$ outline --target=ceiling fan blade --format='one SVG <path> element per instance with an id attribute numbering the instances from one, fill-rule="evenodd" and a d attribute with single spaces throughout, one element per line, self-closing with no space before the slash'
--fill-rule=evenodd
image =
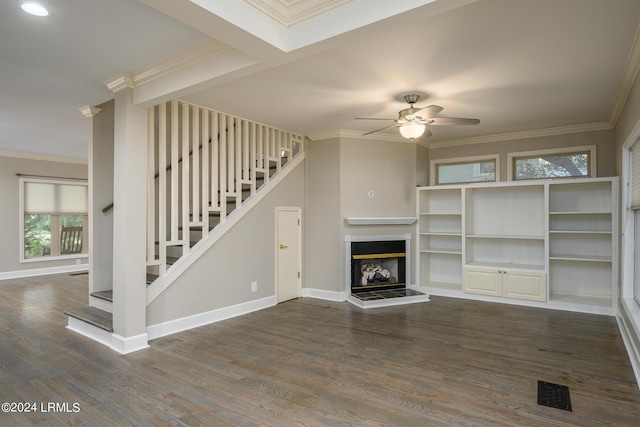
<path id="1" fill-rule="evenodd" d="M 417 110 L 413 115 L 418 115 L 423 118 L 427 119 L 431 118 L 443 110 L 443 107 L 436 105 L 431 105 Z"/>
<path id="2" fill-rule="evenodd" d="M 476 125 L 480 123 L 479 119 L 466 118 L 448 117 L 433 117 L 428 120 L 428 124 L 431 125 Z"/>
<path id="3" fill-rule="evenodd" d="M 387 126 L 382 128 L 365 133 L 361 136 L 364 136 L 377 132 L 390 128 L 398 126 L 395 124 L 393 125 Z"/>
<path id="4" fill-rule="evenodd" d="M 383 118 L 365 118 L 357 117 L 356 120 L 384 120 L 388 121 L 391 120 L 395 121 L 397 119 Z"/>

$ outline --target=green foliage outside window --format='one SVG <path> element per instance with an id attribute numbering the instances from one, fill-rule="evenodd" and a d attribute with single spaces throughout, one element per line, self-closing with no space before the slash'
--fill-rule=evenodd
<path id="1" fill-rule="evenodd" d="M 535 179 L 546 178 L 569 177 L 589 176 L 589 153 L 575 153 L 573 154 L 567 154 L 515 159 L 515 179 Z"/>
<path id="2" fill-rule="evenodd" d="M 25 214 L 25 220 L 24 257 L 28 259 L 31 258 L 46 256 L 51 254 L 51 215 Z"/>
<path id="3" fill-rule="evenodd" d="M 56 224 L 56 218 L 60 228 L 65 227 L 83 227 L 83 215 L 59 215 L 37 214 L 24 214 L 25 221 L 24 254 L 25 259 L 56 255 L 61 254 L 52 254 L 52 223 Z M 60 231 L 59 229 L 57 235 L 60 236 Z M 81 235 L 79 238 L 81 244 Z"/>

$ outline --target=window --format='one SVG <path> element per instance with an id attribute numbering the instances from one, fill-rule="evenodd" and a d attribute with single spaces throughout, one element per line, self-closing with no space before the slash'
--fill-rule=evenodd
<path id="1" fill-rule="evenodd" d="M 56 257 L 72 257 L 87 256 L 87 226 L 88 220 L 87 185 L 86 181 L 56 181 L 22 177 L 20 181 L 22 199 L 21 206 L 22 228 L 21 261 L 49 259 Z"/>
<path id="2" fill-rule="evenodd" d="M 590 146 L 586 147 L 576 147 L 572 149 L 565 148 L 518 153 L 510 153 L 508 156 L 509 171 L 508 173 L 511 180 L 522 180 L 552 178 L 575 177 L 587 177 L 594 176 L 595 166 L 595 146 Z"/>
<path id="3" fill-rule="evenodd" d="M 435 160 L 431 162 L 431 183 L 437 185 L 466 183 L 479 182 L 492 182 L 499 181 L 497 173 L 499 169 L 499 155 L 470 157 L 442 160 Z"/>
<path id="4" fill-rule="evenodd" d="M 636 302 L 640 305 L 640 138 L 633 145 L 630 150 L 630 171 L 628 204 L 633 216 L 634 222 L 634 251 L 635 255 L 634 270 L 634 278 L 633 295 Z"/>

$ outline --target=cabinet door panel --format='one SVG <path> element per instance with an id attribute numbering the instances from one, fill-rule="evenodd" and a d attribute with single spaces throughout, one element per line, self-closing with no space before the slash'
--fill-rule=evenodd
<path id="1" fill-rule="evenodd" d="M 545 273 L 529 273 L 507 272 L 505 275 L 505 297 L 530 300 L 539 301 L 546 301 L 546 288 Z"/>
<path id="2" fill-rule="evenodd" d="M 464 292 L 485 295 L 498 296 L 502 296 L 502 279 L 501 275 L 498 271 L 486 270 L 478 270 L 468 269 L 465 271 Z"/>

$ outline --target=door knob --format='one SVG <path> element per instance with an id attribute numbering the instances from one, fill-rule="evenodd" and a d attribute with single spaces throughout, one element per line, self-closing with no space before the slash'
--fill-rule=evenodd
<path id="1" fill-rule="evenodd" d="M 287 245 L 281 244 L 279 246 L 280 249 L 284 249 L 288 247 Z"/>

